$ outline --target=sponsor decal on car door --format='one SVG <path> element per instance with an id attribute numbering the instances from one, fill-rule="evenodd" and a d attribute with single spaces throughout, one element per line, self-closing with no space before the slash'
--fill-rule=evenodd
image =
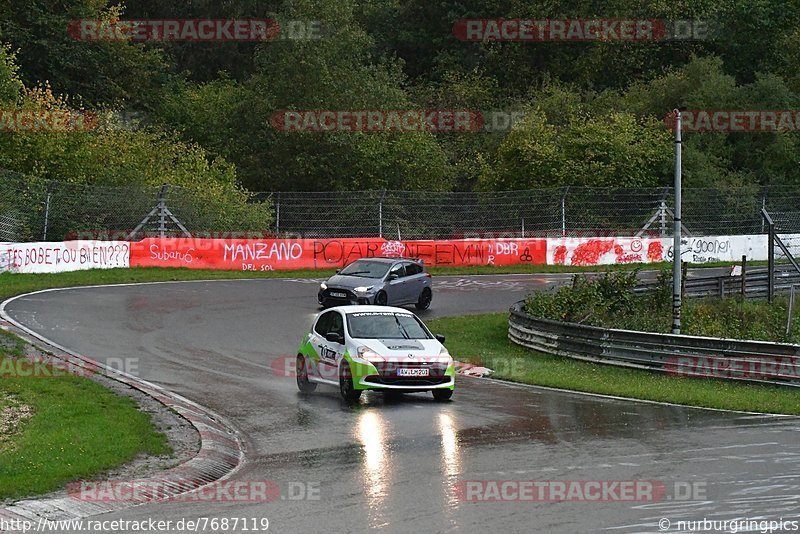
<path id="1" fill-rule="evenodd" d="M 315 347 L 319 355 L 319 372 L 321 377 L 330 380 L 338 380 L 338 370 L 339 362 L 344 353 L 344 345 L 336 342 L 327 340 L 325 336 L 321 336 L 318 341 Z M 343 319 L 340 313 L 334 311 L 330 312 L 330 320 L 326 322 L 326 335 L 330 333 L 338 333 L 344 341 L 344 330 Z"/>

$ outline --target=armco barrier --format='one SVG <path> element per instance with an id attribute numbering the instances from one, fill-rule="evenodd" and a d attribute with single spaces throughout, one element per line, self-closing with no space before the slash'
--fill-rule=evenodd
<path id="1" fill-rule="evenodd" d="M 541 352 L 601 363 L 654 370 L 685 376 L 707 377 L 800 386 L 800 345 L 644 332 L 602 328 L 533 317 L 523 312 L 524 300 L 513 305 L 510 310 L 508 338 L 514 343 Z"/>

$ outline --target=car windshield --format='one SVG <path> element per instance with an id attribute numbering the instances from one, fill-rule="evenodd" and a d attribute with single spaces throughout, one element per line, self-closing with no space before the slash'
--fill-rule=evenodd
<path id="1" fill-rule="evenodd" d="M 347 266 L 338 273 L 342 275 L 355 276 L 369 278 L 382 278 L 387 272 L 391 265 L 390 263 L 374 261 L 355 261 Z"/>
<path id="2" fill-rule="evenodd" d="M 352 338 L 371 339 L 431 339 L 432 335 L 417 317 L 408 313 L 380 312 L 357 312 L 347 314 L 348 329 Z"/>

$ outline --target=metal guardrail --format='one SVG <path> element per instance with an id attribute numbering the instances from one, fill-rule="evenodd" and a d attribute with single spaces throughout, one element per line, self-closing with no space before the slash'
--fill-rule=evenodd
<path id="1" fill-rule="evenodd" d="M 683 376 L 718 378 L 794 386 L 800 386 L 800 345 L 683 335 L 654 333 L 602 328 L 533 317 L 523 312 L 524 300 L 513 305 L 510 310 L 508 338 L 513 342 L 536 351 L 583 360 L 629 367 L 661 371 Z"/>
<path id="2" fill-rule="evenodd" d="M 685 285 L 684 296 L 690 298 L 713 297 L 728 297 L 741 295 L 743 279 L 745 283 L 745 298 L 767 298 L 769 290 L 769 275 L 767 270 L 763 268 L 748 268 L 745 277 L 740 275 L 732 276 L 728 274 L 720 276 L 695 276 L 685 279 Z M 792 286 L 800 284 L 800 274 L 790 265 L 781 265 L 776 267 L 774 282 L 774 291 L 779 292 L 789 292 Z M 653 289 L 659 284 L 655 280 L 639 280 L 635 292 L 645 292 Z"/>

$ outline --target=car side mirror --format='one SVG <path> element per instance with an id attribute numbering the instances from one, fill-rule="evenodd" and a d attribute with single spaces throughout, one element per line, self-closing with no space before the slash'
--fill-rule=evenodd
<path id="1" fill-rule="evenodd" d="M 441 334 L 435 334 L 435 338 L 438 339 L 436 340 L 443 344 L 445 343 L 445 336 Z"/>
<path id="2" fill-rule="evenodd" d="M 325 339 L 329 342 L 333 343 L 344 344 L 344 340 L 342 335 L 336 332 L 328 332 L 325 337 Z"/>
<path id="3" fill-rule="evenodd" d="M 394 273 L 390 273 L 392 274 L 389 274 L 388 279 L 390 281 L 396 280 L 400 277 L 396 274 Z"/>
<path id="4" fill-rule="evenodd" d="M 339 274 L 341 270 L 342 269 L 336 269 L 336 274 Z"/>

